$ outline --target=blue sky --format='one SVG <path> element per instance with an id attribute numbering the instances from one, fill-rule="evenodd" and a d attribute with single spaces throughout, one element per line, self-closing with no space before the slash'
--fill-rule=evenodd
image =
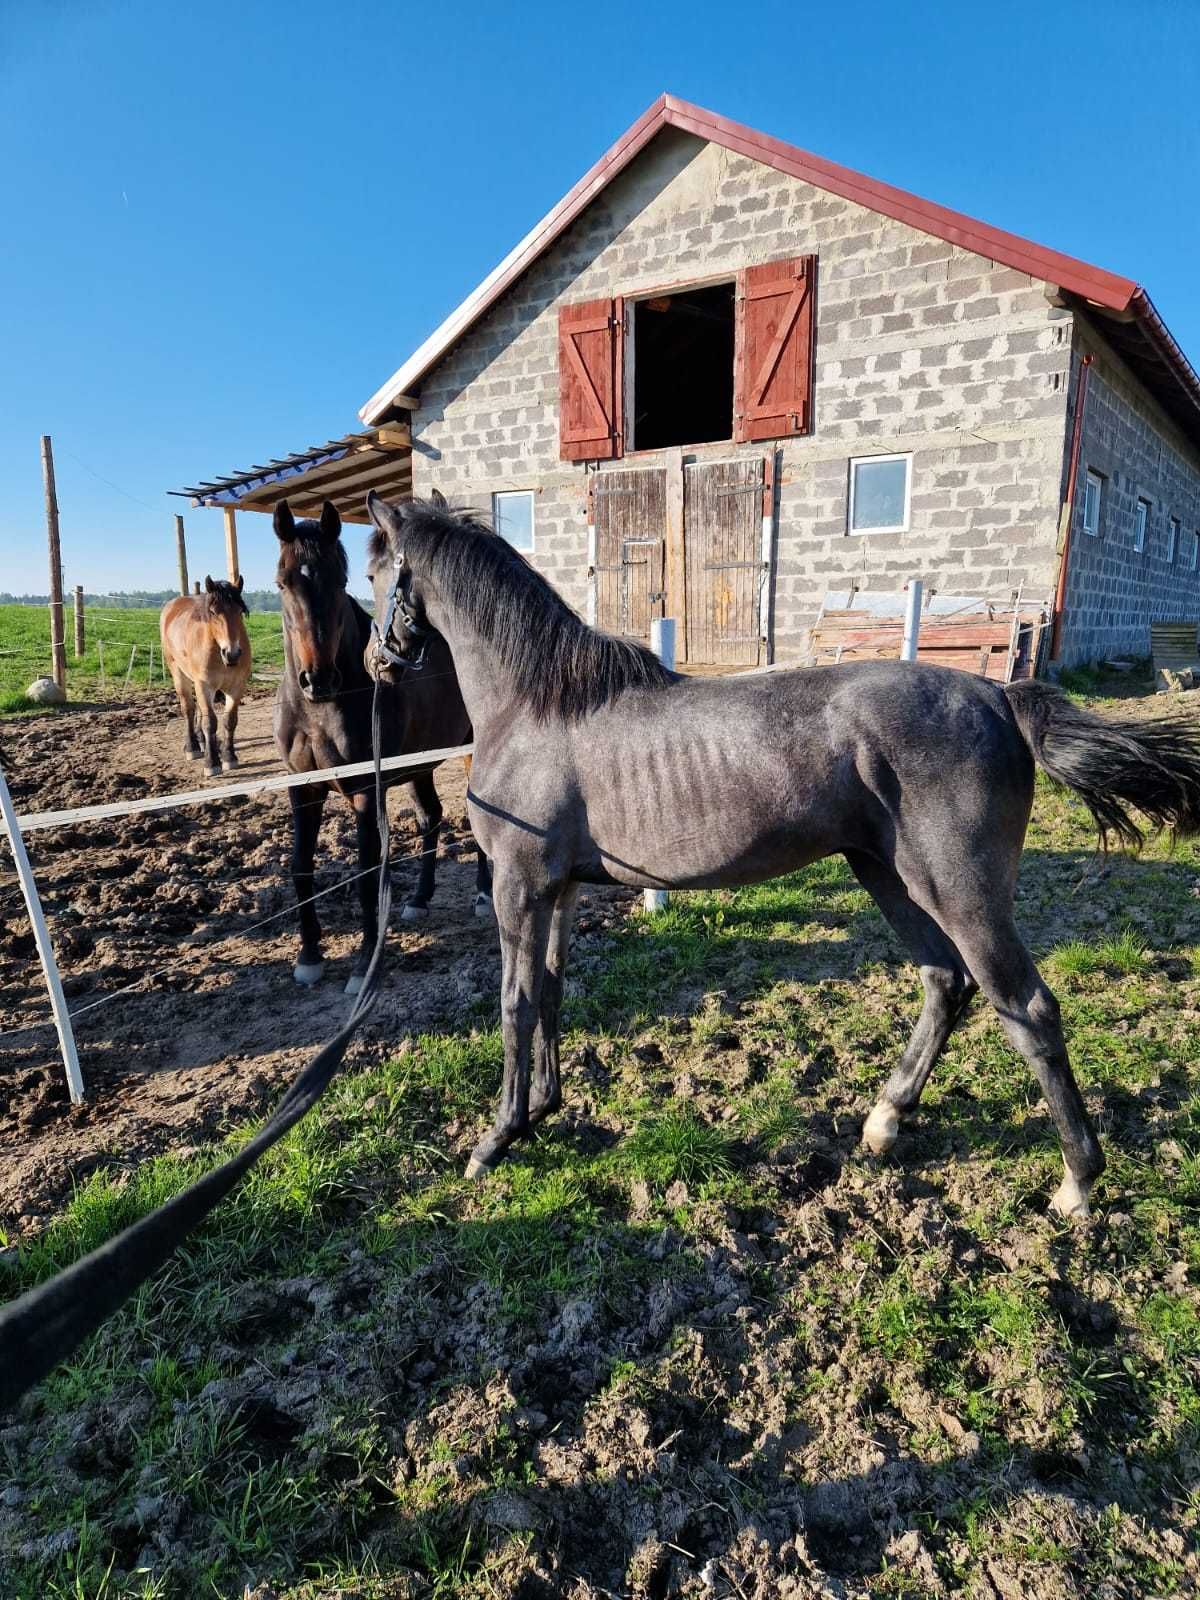
<path id="1" fill-rule="evenodd" d="M 54 436 L 67 582 L 95 589 L 169 586 L 174 575 L 173 512 L 185 509 L 193 573 L 222 568 L 221 515 L 169 499 L 164 492 L 355 428 L 357 407 L 663 89 L 865 172 L 1140 280 L 1198 366 L 1200 5 L 1184 0 L 977 5 L 840 0 L 838 5 L 616 4 L 586 11 L 557 4 L 338 7 L 301 0 L 208 0 L 194 7 L 121 0 L 0 0 L 0 589 L 45 591 L 47 572 L 37 438 Z M 251 587 L 270 583 L 274 545 L 267 518 L 240 518 L 242 563 Z"/>

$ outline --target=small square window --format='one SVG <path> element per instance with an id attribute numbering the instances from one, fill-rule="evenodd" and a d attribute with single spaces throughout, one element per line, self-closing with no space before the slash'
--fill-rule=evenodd
<path id="1" fill-rule="evenodd" d="M 909 523 L 911 476 L 911 455 L 892 455 L 851 459 L 848 531 L 853 534 L 906 531 Z"/>
<path id="2" fill-rule="evenodd" d="M 1089 470 L 1086 474 L 1083 516 L 1083 530 L 1091 536 L 1098 536 L 1099 531 L 1102 493 L 1104 480 L 1100 474 Z"/>
<path id="3" fill-rule="evenodd" d="M 1168 565 L 1173 564 L 1179 543 L 1180 522 L 1178 518 L 1172 517 L 1168 523 L 1166 540 L 1165 561 Z"/>
<path id="4" fill-rule="evenodd" d="M 1135 512 L 1133 549 L 1137 552 L 1141 552 L 1145 550 L 1146 535 L 1150 514 L 1150 502 L 1140 498 L 1136 503 Z"/>
<path id="5" fill-rule="evenodd" d="M 508 541 L 517 550 L 528 553 L 534 550 L 534 491 L 510 491 L 494 493 L 492 497 L 493 525 L 496 532 Z"/>

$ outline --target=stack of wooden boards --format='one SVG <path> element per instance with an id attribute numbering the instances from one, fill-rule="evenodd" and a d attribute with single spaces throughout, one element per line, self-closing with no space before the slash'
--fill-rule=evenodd
<path id="1" fill-rule="evenodd" d="M 1006 682 L 1036 676 L 1049 643 L 1049 620 L 1041 607 L 979 603 L 978 607 L 940 615 L 928 612 L 922 615 L 918 638 L 918 660 Z M 899 659 L 903 634 L 903 596 L 899 596 L 895 615 L 880 615 L 877 596 L 875 608 L 824 609 L 810 633 L 808 663 L 821 665 L 850 661 Z"/>
<path id="2" fill-rule="evenodd" d="M 1159 692 L 1200 687 L 1200 653 L 1197 640 L 1198 634 L 1196 621 L 1161 621 L 1151 623 L 1150 629 L 1156 688 Z"/>

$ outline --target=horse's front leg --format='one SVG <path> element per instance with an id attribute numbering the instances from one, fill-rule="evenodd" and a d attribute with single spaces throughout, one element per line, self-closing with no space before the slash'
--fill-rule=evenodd
<path id="1" fill-rule="evenodd" d="M 535 1125 L 561 1107 L 562 1099 L 560 1076 L 560 1013 L 567 959 L 579 889 L 578 885 L 570 884 L 561 894 L 554 909 L 548 943 L 538 1022 L 535 1034 L 533 1071 L 530 1099 L 530 1124 Z"/>
<path id="2" fill-rule="evenodd" d="M 205 756 L 205 771 L 207 776 L 218 776 L 220 771 L 220 757 L 218 741 L 218 720 L 211 687 L 202 680 L 199 686 L 199 693 L 203 706 L 204 716 L 202 734 Z"/>
<path id="3" fill-rule="evenodd" d="M 292 819 L 292 877 L 298 904 L 301 935 L 301 949 L 293 971 L 295 982 L 306 987 L 314 985 L 322 978 L 324 964 L 321 947 L 321 925 L 312 901 L 314 855 L 321 824 L 326 792 L 323 787 L 298 786 L 289 790 Z"/>
<path id="4" fill-rule="evenodd" d="M 534 1036 L 539 1020 L 547 951 L 557 891 L 533 890 L 522 877 L 519 867 L 510 866 L 496 873 L 494 900 L 500 935 L 502 962 L 502 1027 L 505 1059 L 503 1085 L 496 1122 L 474 1150 L 466 1170 L 468 1177 L 482 1177 L 497 1164 L 512 1143 L 529 1132 L 531 1060 Z"/>
<path id="5" fill-rule="evenodd" d="M 373 789 L 353 794 L 352 803 L 355 815 L 359 874 L 358 883 L 362 923 L 362 944 L 351 975 L 344 991 L 350 995 L 359 994 L 378 938 L 378 872 L 381 856 L 377 809 Z"/>
<path id="6" fill-rule="evenodd" d="M 237 768 L 239 764 L 235 749 L 235 737 L 238 721 L 239 702 L 226 694 L 226 709 L 224 721 L 225 745 L 222 759 L 225 770 L 232 770 Z"/>
<path id="7" fill-rule="evenodd" d="M 443 809 L 431 774 L 425 774 L 413 780 L 409 787 L 416 810 L 417 827 L 421 837 L 422 850 L 417 888 L 405 903 L 401 913 L 402 920 L 408 922 L 417 921 L 427 916 L 429 903 L 435 891 L 436 881 L 436 859 L 439 835 L 443 818 Z"/>
<path id="8" fill-rule="evenodd" d="M 476 846 L 476 882 L 473 909 L 476 917 L 487 918 L 493 917 L 492 878 L 492 866 L 483 849 Z"/>

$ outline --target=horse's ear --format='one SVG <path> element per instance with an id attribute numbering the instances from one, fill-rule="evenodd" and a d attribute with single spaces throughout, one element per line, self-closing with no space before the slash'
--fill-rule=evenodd
<path id="1" fill-rule="evenodd" d="M 325 541 L 333 543 L 340 535 L 342 525 L 340 516 L 335 506 L 330 501 L 326 500 L 323 505 L 319 523 L 320 534 Z"/>
<path id="2" fill-rule="evenodd" d="M 373 524 L 385 535 L 402 539 L 406 512 L 406 507 L 402 504 L 393 504 L 386 501 L 374 490 L 369 490 L 366 499 L 366 507 Z"/>
<path id="3" fill-rule="evenodd" d="M 275 506 L 273 520 L 274 531 L 281 542 L 288 543 L 294 539 L 296 530 L 294 518 L 287 500 L 282 498 Z"/>
<path id="4" fill-rule="evenodd" d="M 430 500 L 432 504 L 440 509 L 446 509 L 448 506 L 448 502 L 445 496 L 435 487 L 431 489 Z"/>
<path id="5" fill-rule="evenodd" d="M 239 594 L 243 593 L 244 583 L 244 574 L 239 573 L 236 583 L 236 588 Z"/>
<path id="6" fill-rule="evenodd" d="M 205 591 L 210 594 L 214 592 L 215 586 L 210 576 L 206 575 L 205 582 Z"/>

